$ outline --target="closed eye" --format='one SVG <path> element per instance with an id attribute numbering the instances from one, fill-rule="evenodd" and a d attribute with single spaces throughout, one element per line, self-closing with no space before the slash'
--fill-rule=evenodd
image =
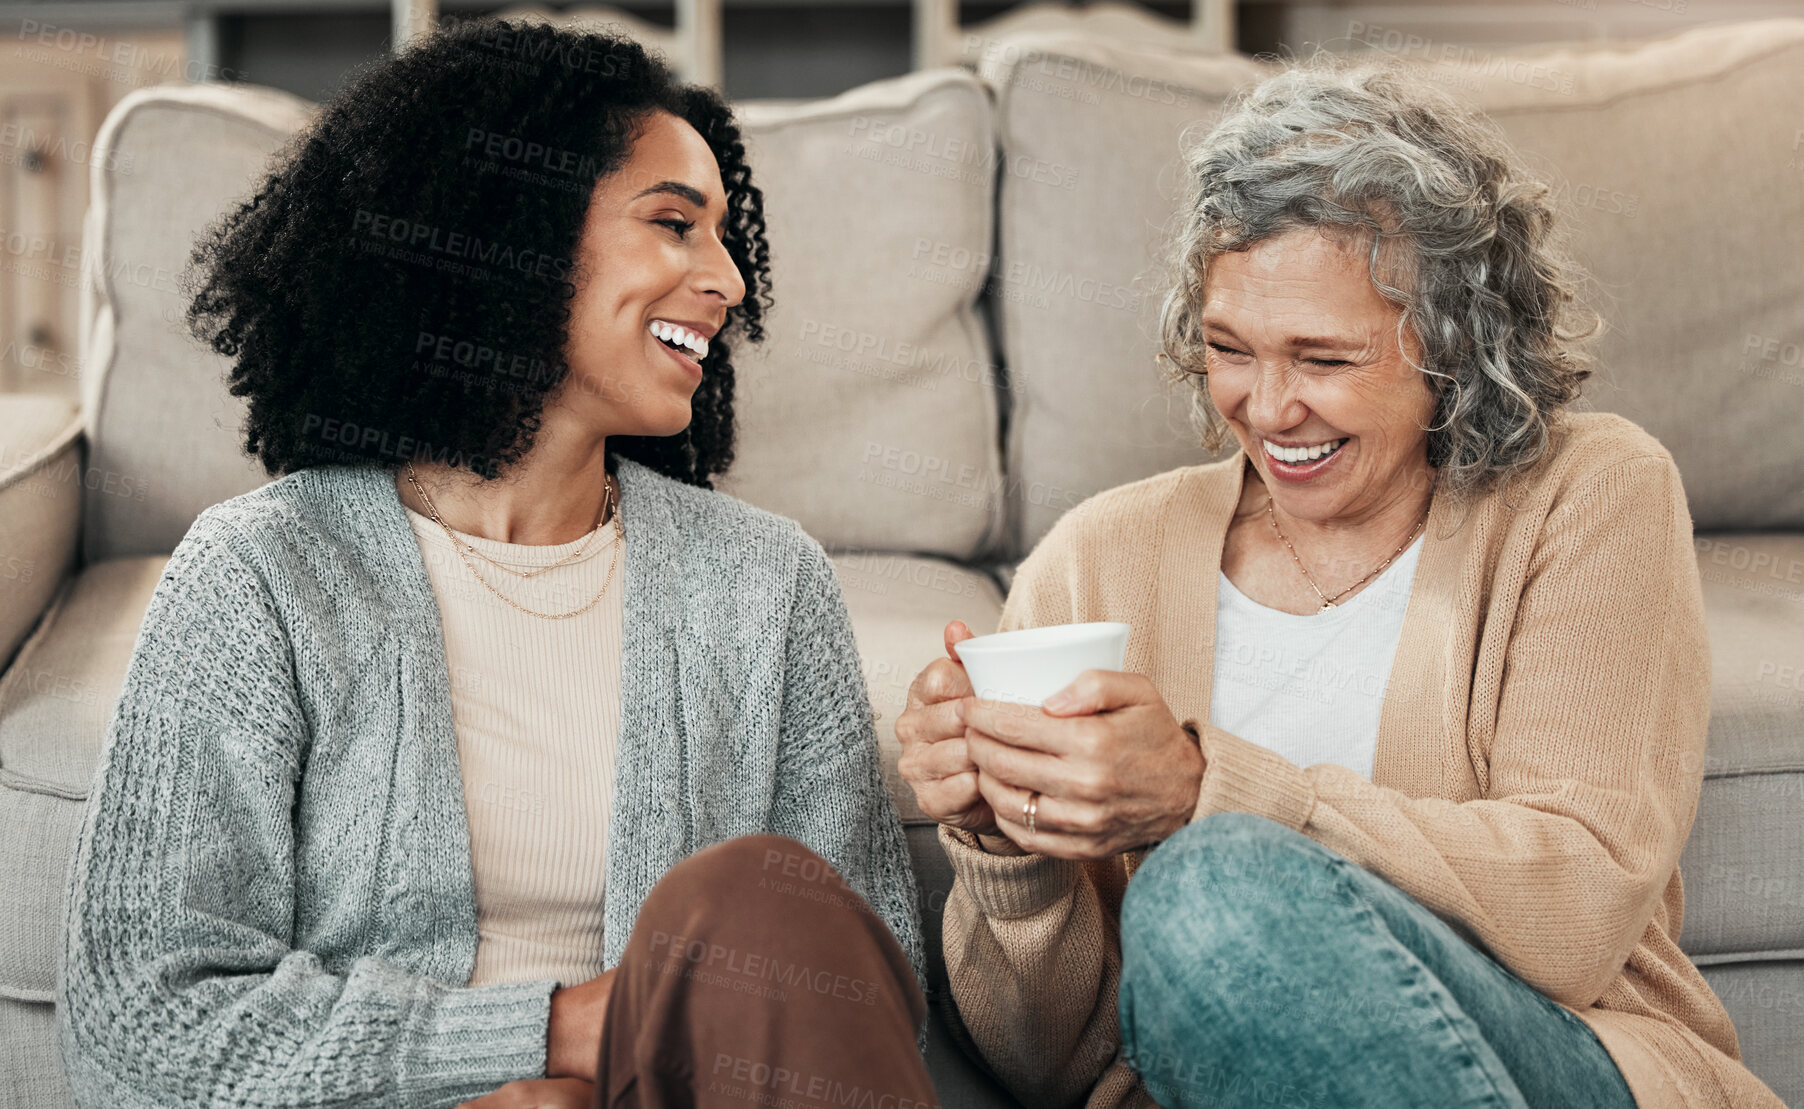
<path id="1" fill-rule="evenodd" d="M 1210 341 L 1205 344 L 1209 349 L 1224 355 L 1238 357 L 1245 357 L 1247 353 L 1236 349 L 1228 347 L 1216 342 Z"/>
<path id="2" fill-rule="evenodd" d="M 1353 364 L 1347 360 L 1331 359 L 1308 359 L 1307 361 L 1317 365 L 1333 367 Z"/>
<path id="3" fill-rule="evenodd" d="M 693 221 L 688 221 L 677 219 L 659 219 L 654 222 L 670 228 L 680 239 L 684 239 L 689 231 L 693 229 L 694 225 Z"/>

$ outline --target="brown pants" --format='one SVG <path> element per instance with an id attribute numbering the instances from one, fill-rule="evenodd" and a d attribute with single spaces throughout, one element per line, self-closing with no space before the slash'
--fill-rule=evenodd
<path id="1" fill-rule="evenodd" d="M 927 1006 L 904 951 L 875 911 L 815 852 L 789 837 L 761 833 L 714 845 L 677 863 L 655 886 L 642 907 L 623 954 L 607 1006 L 593 1109 L 725 1109 L 869 1106 L 875 1109 L 937 1109 L 938 1102 L 914 1036 Z"/>

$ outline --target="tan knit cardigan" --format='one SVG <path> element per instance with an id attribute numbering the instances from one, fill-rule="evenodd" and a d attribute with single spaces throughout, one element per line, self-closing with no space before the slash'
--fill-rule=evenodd
<path id="1" fill-rule="evenodd" d="M 1209 724 L 1217 581 L 1224 538 L 1242 492 L 1246 455 L 1168 472 L 1094 496 L 1065 515 L 1020 567 L 1001 619 L 1002 630 L 1075 621 L 1120 620 L 1133 625 L 1124 668 L 1150 677 L 1178 719 L 1198 728 L 1207 762 L 1193 819 L 1224 810 L 1260 814 L 1301 832 L 1391 881 L 1591 1027 L 1621 1069 L 1641 1109 L 1784 1109 L 1776 1096 L 1741 1064 L 1736 1032 L 1719 1000 L 1678 946 L 1684 899 L 1678 865 L 1701 791 L 1711 686 L 1709 649 L 1686 498 L 1670 453 L 1633 422 L 1605 413 L 1568 413 L 1556 421 L 1552 448 L 1503 501 L 1496 493 L 1461 506 L 1437 490 L 1382 708 L 1372 779 L 1327 762 L 1305 768 Z M 955 1008 L 948 1021 L 1031 1109 L 1154 1105 L 1118 1052 L 1119 903 L 1144 851 L 1092 863 L 986 852 L 976 837 L 941 826 L 939 835 L 957 874 L 945 911 L 944 950 Z"/>

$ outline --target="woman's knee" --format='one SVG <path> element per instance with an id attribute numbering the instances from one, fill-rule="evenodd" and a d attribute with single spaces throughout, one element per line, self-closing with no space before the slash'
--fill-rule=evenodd
<path id="1" fill-rule="evenodd" d="M 778 881 L 818 883 L 824 879 L 838 885 L 842 881 L 830 863 L 813 850 L 794 838 L 773 833 L 757 833 L 718 842 L 691 854 L 672 867 L 665 877 L 713 896 L 733 898 L 747 889 L 770 888 Z"/>
<path id="2" fill-rule="evenodd" d="M 1299 917 L 1309 916 L 1310 902 L 1327 902 L 1337 896 L 1335 865 L 1346 860 L 1303 834 L 1263 817 L 1244 813 L 1217 813 L 1186 826 L 1152 852 L 1128 884 L 1120 911 L 1124 980 L 1133 974 L 1146 979 L 1137 985 L 1144 989 L 1188 988 L 1186 977 L 1207 977 L 1210 965 L 1222 961 L 1241 962 L 1255 953 L 1268 952 L 1281 934 L 1294 933 Z"/>
<path id="3" fill-rule="evenodd" d="M 1190 913 L 1173 912 L 1183 907 L 1206 908 L 1211 904 L 1250 897 L 1255 904 L 1272 902 L 1273 898 L 1320 896 L 1330 885 L 1332 865 L 1345 859 L 1301 833 L 1269 819 L 1248 813 L 1222 812 L 1191 823 L 1156 848 L 1137 870 L 1124 895 L 1122 918 L 1124 931 L 1132 924 L 1154 930 L 1181 924 Z"/>
<path id="4" fill-rule="evenodd" d="M 764 921 L 781 918 L 794 930 L 832 926 L 827 918 L 841 916 L 848 910 L 870 913 L 868 905 L 827 860 L 796 839 L 772 833 L 757 833 L 715 843 L 680 860 L 657 882 L 641 910 L 641 917 L 661 919 L 674 914 L 689 920 L 704 922 L 709 929 L 768 931 Z"/>
<path id="5" fill-rule="evenodd" d="M 1338 924 L 1327 907 L 1345 907 L 1344 858 L 1281 824 L 1246 813 L 1219 813 L 1193 823 L 1160 845 L 1135 873 L 1126 890 L 1121 909 L 1120 1035 L 1125 1049 L 1142 1074 L 1194 1056 L 1198 1050 L 1228 1051 L 1283 1035 L 1283 1018 L 1258 995 L 1277 985 L 1308 991 L 1314 985 L 1296 979 L 1322 972 L 1321 948 L 1334 944 Z"/>
<path id="6" fill-rule="evenodd" d="M 926 1008 L 907 956 L 880 917 L 821 855 L 794 838 L 762 832 L 717 843 L 681 859 L 654 887 L 636 920 L 634 941 L 643 955 L 654 959 L 681 958 L 711 973 L 748 976 L 775 988 L 822 992 L 836 999 L 875 1005 L 882 996 L 903 996 L 919 1022 Z"/>

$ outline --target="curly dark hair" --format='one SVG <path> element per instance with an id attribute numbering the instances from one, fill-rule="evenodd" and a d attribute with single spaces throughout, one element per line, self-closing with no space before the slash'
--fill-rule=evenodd
<path id="1" fill-rule="evenodd" d="M 713 151 L 727 195 L 723 242 L 746 283 L 746 295 L 709 349 L 687 429 L 671 437 L 609 437 L 607 450 L 704 489 L 731 465 L 734 453 L 734 379 L 727 336 L 761 341 L 769 297 L 769 255 L 760 190 L 753 184 L 737 124 L 719 93 L 680 82 L 665 64 L 629 38 L 533 22 L 477 18 L 448 23 L 395 54 L 365 64 L 310 125 L 287 142 L 255 194 L 199 237 L 185 277 L 190 331 L 218 353 L 234 359 L 229 392 L 248 398 L 244 448 L 273 476 L 312 465 L 435 460 L 493 480 L 531 450 L 547 396 L 564 383 L 576 251 L 595 184 L 627 161 L 638 124 L 660 109 L 692 125 Z"/>

